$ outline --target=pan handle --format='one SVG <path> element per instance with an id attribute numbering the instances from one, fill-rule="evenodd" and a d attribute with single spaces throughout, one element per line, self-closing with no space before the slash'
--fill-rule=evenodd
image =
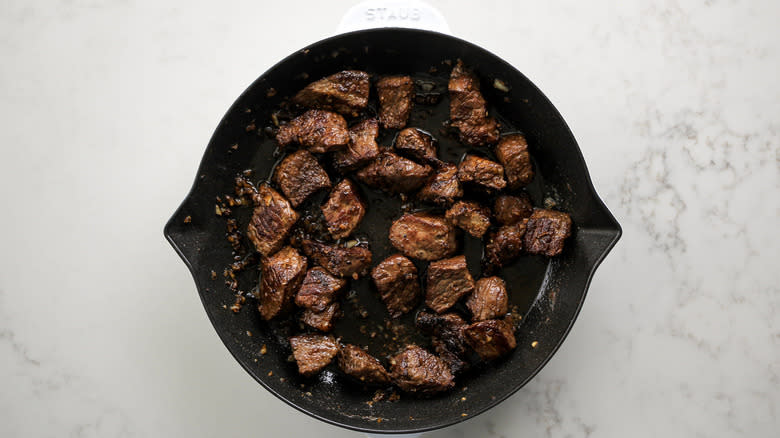
<path id="1" fill-rule="evenodd" d="M 387 27 L 398 27 L 430 30 L 447 34 L 452 34 L 446 20 L 439 10 L 420 0 L 366 0 L 352 7 L 345 13 L 336 31 L 338 34 L 358 30 Z"/>

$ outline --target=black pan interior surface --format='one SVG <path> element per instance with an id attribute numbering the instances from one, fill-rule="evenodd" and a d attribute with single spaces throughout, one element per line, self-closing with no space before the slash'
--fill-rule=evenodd
<path id="1" fill-rule="evenodd" d="M 165 235 L 190 269 L 207 313 L 219 335 L 234 357 L 259 383 L 287 403 L 312 416 L 337 425 L 366 432 L 407 433 L 435 429 L 463 421 L 489 409 L 522 387 L 541 369 L 562 343 L 581 307 L 594 270 L 620 237 L 621 229 L 595 192 L 577 143 L 563 119 L 546 97 L 521 73 L 491 53 L 462 40 L 433 32 L 404 29 L 376 29 L 340 35 L 314 44 L 286 58 L 256 80 L 235 102 L 218 126 L 206 151 L 191 191 L 165 227 Z M 281 101 L 317 78 L 350 68 L 368 71 L 373 79 L 386 74 L 409 74 L 432 93 L 442 93 L 442 99 L 434 105 L 416 105 L 408 125 L 426 130 L 439 141 L 439 158 L 457 163 L 466 152 L 494 158 L 490 149 L 470 149 L 459 144 L 443 127 L 448 115 L 449 101 L 445 90 L 452 63 L 460 58 L 479 75 L 490 113 L 501 121 L 502 133 L 519 131 L 526 135 L 535 164 L 536 178 L 527 189 L 536 206 L 550 205 L 571 215 L 575 228 L 562 255 L 553 259 L 527 255 L 499 273 L 506 279 L 514 311 L 523 317 L 517 334 L 517 349 L 505 359 L 477 369 L 459 378 L 454 391 L 427 398 L 404 395 L 388 400 L 392 390 L 380 391 L 386 399 L 374 401 L 375 388 L 365 388 L 342 375 L 333 364 L 316 377 L 302 378 L 297 372 L 286 337 L 302 331 L 298 324 L 262 321 L 250 297 L 237 314 L 230 310 L 236 295 L 226 284 L 221 272 L 232 262 L 231 248 L 226 239 L 226 219 L 215 214 L 215 198 L 233 193 L 234 177 L 251 168 L 254 183 L 266 180 L 281 157 L 268 131 Z M 429 341 L 413 331 L 414 312 L 392 322 L 368 279 L 353 281 L 342 306 L 344 314 L 333 331 L 342 341 L 368 347 L 371 353 L 383 360 L 410 341 L 427 347 Z M 401 214 L 402 200 L 360 185 L 370 209 L 355 236 L 370 243 L 374 265 L 395 252 L 387 239 L 387 228 Z M 463 247 L 473 276 L 480 278 L 481 242 L 465 235 Z M 257 270 L 252 267 L 238 276 L 239 288 L 248 293 L 257 280 Z M 232 215 L 245 228 L 250 208 L 234 208 Z M 395 132 L 383 131 L 378 140 L 380 146 L 391 146 Z M 315 210 L 327 194 L 321 193 L 301 208 Z M 496 78 L 509 87 L 507 92 L 493 86 Z M 425 264 L 417 265 L 424 277 Z M 367 116 L 376 109 L 371 104 Z"/>

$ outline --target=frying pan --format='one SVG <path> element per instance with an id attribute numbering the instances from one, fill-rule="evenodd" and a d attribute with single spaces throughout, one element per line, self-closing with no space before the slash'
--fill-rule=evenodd
<path id="1" fill-rule="evenodd" d="M 215 130 L 199 167 L 192 189 L 166 225 L 163 233 L 191 271 L 208 317 L 223 342 L 241 366 L 266 389 L 296 409 L 334 425 L 371 433 L 416 433 L 447 426 L 474 417 L 501 402 L 526 384 L 550 359 L 566 337 L 582 305 L 594 270 L 621 236 L 621 228 L 595 192 L 576 140 L 555 107 L 524 75 L 498 57 L 467 41 L 431 31 L 397 28 L 382 28 L 346 33 L 322 40 L 292 54 L 259 77 L 233 104 Z M 281 101 L 314 80 L 347 68 L 367 70 L 374 79 L 382 74 L 405 73 L 426 84 L 430 92 L 444 92 L 438 105 L 417 105 L 409 125 L 429 131 L 438 139 L 440 158 L 457 162 L 467 150 L 441 128 L 448 115 L 446 83 L 453 62 L 458 59 L 475 68 L 491 113 L 500 120 L 503 132 L 522 131 L 527 138 L 538 176 L 527 189 L 536 206 L 547 204 L 570 214 L 575 227 L 563 253 L 554 259 L 527 255 L 500 273 L 507 281 L 513 307 L 523 320 L 517 334 L 517 349 L 501 361 L 481 366 L 458 378 L 455 390 L 425 398 L 402 394 L 400 399 L 371 402 L 376 392 L 346 378 L 333 365 L 313 378 L 299 377 L 286 338 L 300 330 L 297 324 L 262 321 L 251 297 L 237 314 L 228 310 L 236 298 L 221 276 L 222 270 L 232 261 L 230 245 L 225 241 L 226 219 L 215 215 L 215 197 L 233 192 L 234 177 L 245 169 L 253 169 L 253 181 L 265 180 L 280 157 L 271 136 L 264 133 Z M 425 347 L 427 341 L 408 329 L 413 324 L 414 312 L 395 322 L 387 322 L 387 312 L 367 279 L 351 282 L 350 291 L 342 306 L 344 314 L 333 331 L 345 341 L 364 346 L 383 361 L 405 342 L 418 342 Z M 400 200 L 360 186 L 370 210 L 356 234 L 370 242 L 375 264 L 394 251 L 385 237 L 390 221 L 399 216 Z M 473 276 L 480 276 L 481 245 L 466 235 L 463 245 Z M 242 273 L 239 282 L 246 291 L 257 281 L 258 271 L 253 268 Z M 250 209 L 234 209 L 234 216 L 244 228 Z M 393 132 L 387 132 L 377 140 L 381 146 L 391 145 Z M 492 157 L 490 148 L 470 152 Z M 326 193 L 309 202 L 316 207 Z M 496 78 L 508 87 L 493 87 Z"/>

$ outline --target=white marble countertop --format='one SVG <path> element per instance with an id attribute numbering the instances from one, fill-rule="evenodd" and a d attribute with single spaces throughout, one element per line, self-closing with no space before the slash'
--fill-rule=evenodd
<path id="1" fill-rule="evenodd" d="M 0 4 L 0 191 L 3 210 L 0 223 L 0 437 L 280 436 L 359 436 L 300 414 L 258 386 L 232 359 L 207 320 L 188 271 L 161 235 L 164 223 L 187 192 L 208 139 L 224 111 L 252 80 L 288 53 L 330 34 L 351 1 L 331 1 L 303 6 L 288 2 L 147 2 L 74 0 L 30 2 L 13 0 Z M 598 270 L 577 323 L 561 350 L 531 383 L 494 410 L 430 437 L 644 436 L 775 437 L 780 427 L 780 296 L 778 268 L 780 245 L 780 87 L 776 84 L 780 65 L 780 3 L 769 1 L 568 1 L 543 2 L 433 2 L 448 20 L 453 33 L 495 52 L 523 71 L 556 104 L 577 137 L 598 191 L 624 228 L 623 239 Z"/>

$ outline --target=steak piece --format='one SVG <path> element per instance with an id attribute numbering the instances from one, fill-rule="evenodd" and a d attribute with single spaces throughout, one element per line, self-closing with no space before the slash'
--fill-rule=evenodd
<path id="1" fill-rule="evenodd" d="M 357 192 L 357 187 L 349 179 L 345 179 L 336 185 L 327 201 L 321 208 L 322 212 L 327 223 L 328 230 L 335 239 L 339 239 L 347 237 L 356 229 L 364 217 L 366 210 L 365 204 L 361 199 Z"/>
<path id="2" fill-rule="evenodd" d="M 480 321 L 472 324 L 463 329 L 463 333 L 467 344 L 479 355 L 481 359 L 487 361 L 495 359 L 504 355 L 516 347 L 513 324 L 510 319 L 496 320 L 490 320 Z"/>
<path id="3" fill-rule="evenodd" d="M 490 212 L 489 208 L 483 206 L 473 201 L 458 201 L 446 212 L 445 217 L 451 224 L 464 230 L 474 237 L 481 239 L 490 226 Z"/>
<path id="4" fill-rule="evenodd" d="M 308 270 L 295 298 L 296 305 L 310 309 L 319 312 L 325 310 L 332 303 L 347 284 L 347 280 L 335 277 L 321 267 L 313 267 Z"/>
<path id="5" fill-rule="evenodd" d="M 432 344 L 436 352 L 442 360 L 447 363 L 454 374 L 458 374 L 469 369 L 470 365 L 467 360 L 470 350 L 463 337 L 462 330 L 468 325 L 457 313 L 447 313 L 440 315 L 423 311 L 418 314 L 415 322 L 418 329 L 428 335 L 432 336 Z"/>
<path id="6" fill-rule="evenodd" d="M 450 308 L 463 296 L 468 294 L 473 291 L 475 286 L 474 281 L 467 268 L 465 256 L 461 255 L 452 258 L 436 261 L 429 264 L 427 272 L 426 293 L 425 304 L 439 314 Z"/>
<path id="7" fill-rule="evenodd" d="M 333 302 L 327 306 L 324 310 L 319 311 L 312 309 L 305 309 L 301 317 L 301 321 L 311 327 L 324 332 L 330 332 L 333 328 L 333 322 L 340 313 L 340 306 L 338 302 Z"/>
<path id="8" fill-rule="evenodd" d="M 497 158 L 504 167 L 509 189 L 518 189 L 528 184 L 533 180 L 534 174 L 533 167 L 526 140 L 522 134 L 510 134 L 501 138 L 495 149 L 495 153 Z"/>
<path id="9" fill-rule="evenodd" d="M 497 163 L 487 159 L 473 155 L 467 155 L 458 167 L 458 179 L 463 183 L 470 183 L 488 189 L 502 190 L 506 185 L 503 167 Z"/>
<path id="10" fill-rule="evenodd" d="M 377 81 L 376 86 L 380 106 L 379 111 L 379 119 L 383 127 L 387 129 L 402 129 L 406 124 L 412 109 L 412 100 L 414 97 L 414 84 L 412 80 L 409 76 L 392 76 L 382 78 Z"/>
<path id="11" fill-rule="evenodd" d="M 392 318 L 396 318 L 413 309 L 417 304 L 421 295 L 421 290 L 416 267 L 410 260 L 400 254 L 396 254 L 389 257 L 378 264 L 371 272 L 371 276 L 380 296 Z"/>
<path id="12" fill-rule="evenodd" d="M 338 364 L 341 370 L 346 374 L 364 383 L 377 384 L 386 384 L 390 382 L 390 378 L 387 371 L 380 361 L 358 346 L 349 344 L 341 346 L 338 356 Z"/>
<path id="13" fill-rule="evenodd" d="M 389 230 L 389 239 L 392 245 L 403 254 L 408 257 L 424 260 L 436 260 L 453 255 L 457 249 L 457 232 L 443 217 L 424 213 L 407 213 L 392 223 Z"/>
<path id="14" fill-rule="evenodd" d="M 463 196 L 463 191 L 457 176 L 457 165 L 450 163 L 442 163 L 438 168 L 435 174 L 423 188 L 417 194 L 418 199 L 434 203 L 441 206 L 451 205 L 456 199 Z"/>
<path id="15" fill-rule="evenodd" d="M 434 170 L 428 165 L 421 165 L 390 152 L 382 152 L 376 159 L 360 170 L 356 174 L 359 179 L 368 185 L 391 193 L 408 192 L 413 191 L 423 186 Z"/>
<path id="16" fill-rule="evenodd" d="M 437 149 L 433 137 L 429 134 L 421 130 L 414 128 L 406 128 L 399 132 L 394 141 L 394 148 L 399 154 L 409 156 L 410 158 L 419 160 L 423 162 L 434 163 L 437 161 Z"/>
<path id="17" fill-rule="evenodd" d="M 528 220 L 527 229 L 524 242 L 526 251 L 532 254 L 541 254 L 549 256 L 554 256 L 559 254 L 563 251 L 564 240 L 571 235 L 572 220 L 567 213 L 552 210 L 542 209 L 536 209 Z"/>
<path id="18" fill-rule="evenodd" d="M 317 160 L 312 154 L 305 150 L 299 150 L 286 156 L 279 164 L 274 171 L 273 180 L 277 184 L 293 206 L 297 207 L 313 194 L 322 189 L 331 187 L 331 182 L 326 172 L 320 165 Z"/>
<path id="19" fill-rule="evenodd" d="M 279 128 L 276 138 L 281 147 L 296 143 L 315 153 L 323 153 L 333 150 L 343 148 L 350 140 L 346 122 L 342 116 L 336 113 L 320 110 L 309 110 Z"/>
<path id="20" fill-rule="evenodd" d="M 378 134 L 378 123 L 376 119 L 367 119 L 349 128 L 349 136 L 350 140 L 345 148 L 335 151 L 333 155 L 333 160 L 334 166 L 342 172 L 347 172 L 352 171 L 360 167 L 374 159 L 379 155 L 380 151 L 376 142 L 376 138 Z"/>
<path id="21" fill-rule="evenodd" d="M 258 300 L 258 307 L 261 317 L 265 320 L 269 320 L 286 311 L 292 306 L 293 299 L 306 274 L 307 262 L 306 258 L 300 255 L 294 248 L 287 246 L 268 258 L 262 259 Z"/>
<path id="22" fill-rule="evenodd" d="M 476 283 L 474 291 L 467 301 L 466 305 L 472 314 L 472 321 L 479 321 L 504 317 L 508 311 L 508 298 L 505 281 L 499 277 L 494 276 L 479 279 Z"/>
<path id="23" fill-rule="evenodd" d="M 333 336 L 316 334 L 305 334 L 295 336 L 288 338 L 293 351 L 293 355 L 298 366 L 299 373 L 305 376 L 310 376 L 320 371 L 331 362 L 338 352 L 338 346 Z"/>
<path id="24" fill-rule="evenodd" d="M 496 232 L 490 234 L 484 248 L 485 260 L 490 268 L 494 269 L 505 266 L 519 256 L 523 247 L 523 238 L 526 233 L 526 227 L 529 219 L 523 219 L 514 224 L 501 226 Z"/>
<path id="25" fill-rule="evenodd" d="M 361 275 L 366 273 L 371 263 L 371 253 L 369 249 L 363 246 L 358 246 L 349 247 L 327 244 L 307 239 L 303 241 L 302 246 L 304 253 L 314 261 L 318 265 L 323 267 L 332 274 L 339 277 L 349 277 L 356 279 Z"/>
<path id="26" fill-rule="evenodd" d="M 292 103 L 308 108 L 324 109 L 333 110 L 342 114 L 356 116 L 358 112 L 367 106 L 370 85 L 368 72 L 353 70 L 346 70 L 331 75 L 311 83 L 296 94 L 292 99 Z"/>
<path id="27" fill-rule="evenodd" d="M 404 391 L 415 393 L 432 393 L 446 391 L 454 386 L 454 377 L 446 363 L 436 356 L 415 345 L 407 345 L 405 349 L 390 359 L 390 374 L 395 384 Z"/>
<path id="28" fill-rule="evenodd" d="M 253 243 L 257 251 L 264 256 L 268 256 L 279 250 L 282 246 L 291 229 L 299 217 L 298 213 L 292 208 L 288 200 L 266 184 L 261 184 L 253 198 L 255 207 L 247 229 L 247 236 Z"/>
<path id="29" fill-rule="evenodd" d="M 530 217 L 533 211 L 533 206 L 530 197 L 527 193 L 523 192 L 517 196 L 503 195 L 497 197 L 495 202 L 493 211 L 496 219 L 501 225 L 508 225 L 516 223 L 525 218 Z"/>
<path id="30" fill-rule="evenodd" d="M 425 311 L 420 311 L 416 317 L 415 324 L 418 329 L 425 334 L 431 336 L 437 336 L 456 328 L 467 325 L 461 316 L 453 312 L 441 314 L 438 314 Z"/>
<path id="31" fill-rule="evenodd" d="M 487 115 L 486 102 L 479 90 L 479 81 L 475 74 L 464 67 L 463 62 L 459 59 L 451 74 L 448 86 L 450 98 L 450 118 L 452 125 L 458 129 L 461 142 L 469 146 L 481 146 L 498 141 L 499 136 L 498 122 Z"/>

